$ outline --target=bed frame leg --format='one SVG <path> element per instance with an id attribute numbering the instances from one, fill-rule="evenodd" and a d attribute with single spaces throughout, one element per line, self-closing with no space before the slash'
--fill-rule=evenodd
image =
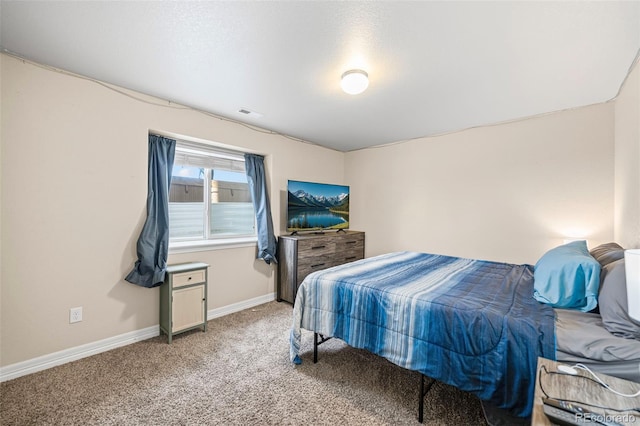
<path id="1" fill-rule="evenodd" d="M 315 332 L 314 333 L 314 355 L 313 362 L 317 364 L 317 356 L 318 352 L 317 350 L 319 345 L 331 339 L 333 337 L 327 337 L 319 333 Z"/>
<path id="2" fill-rule="evenodd" d="M 418 417 L 419 423 L 423 423 L 423 419 L 424 399 L 424 375 L 420 373 L 420 380 L 419 401 L 419 410 Z"/>
<path id="3" fill-rule="evenodd" d="M 313 362 L 316 363 L 317 363 L 318 345 L 318 333 L 315 333 L 314 331 L 314 349 Z"/>
<path id="4" fill-rule="evenodd" d="M 423 423 L 424 402 L 424 398 L 431 388 L 435 382 L 433 378 L 425 388 L 425 375 L 420 373 L 420 377 L 419 396 L 418 419 L 419 423 Z"/>

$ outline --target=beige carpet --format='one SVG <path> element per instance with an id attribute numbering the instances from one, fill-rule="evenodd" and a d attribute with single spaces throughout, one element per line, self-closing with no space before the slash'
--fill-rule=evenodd
<path id="1" fill-rule="evenodd" d="M 320 346 L 318 364 L 312 363 L 313 333 L 303 333 L 302 365 L 295 366 L 289 362 L 288 340 L 292 309 L 287 303 L 273 302 L 210 321 L 207 332 L 193 331 L 176 336 L 170 346 L 165 335 L 3 383 L 0 387 L 0 424 L 7 425 L 388 425 L 417 424 L 418 388 L 419 373 L 405 370 L 365 351 L 354 349 L 335 339 Z M 475 397 L 437 382 L 425 398 L 425 425 L 485 425 L 481 405 Z"/>

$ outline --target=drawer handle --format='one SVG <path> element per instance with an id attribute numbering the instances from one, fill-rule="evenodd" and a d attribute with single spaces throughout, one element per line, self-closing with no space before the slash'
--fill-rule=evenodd
<path id="1" fill-rule="evenodd" d="M 189 282 L 192 278 L 190 275 L 188 278 Z"/>
<path id="2" fill-rule="evenodd" d="M 355 256 L 349 256 L 351 257 L 346 257 L 345 260 L 352 260 L 358 258 Z"/>
<path id="3" fill-rule="evenodd" d="M 312 268 L 321 267 L 319 266 L 323 266 L 326 264 L 324 263 L 319 263 L 321 264 L 316 264 L 309 266 Z"/>
<path id="4" fill-rule="evenodd" d="M 312 249 L 321 249 L 327 247 L 324 245 L 320 246 L 312 246 Z"/>
<path id="5" fill-rule="evenodd" d="M 353 244 L 357 243 L 357 241 L 347 241 L 346 244 Z"/>

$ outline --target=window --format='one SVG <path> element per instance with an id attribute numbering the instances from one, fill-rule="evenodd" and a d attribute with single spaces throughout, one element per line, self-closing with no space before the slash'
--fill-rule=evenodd
<path id="1" fill-rule="evenodd" d="M 256 237 L 255 216 L 245 170 L 243 153 L 230 151 L 208 146 L 181 141 L 177 141 L 169 198 L 169 219 L 170 241 L 172 247 L 187 242 L 208 242 L 213 243 L 246 237 Z"/>

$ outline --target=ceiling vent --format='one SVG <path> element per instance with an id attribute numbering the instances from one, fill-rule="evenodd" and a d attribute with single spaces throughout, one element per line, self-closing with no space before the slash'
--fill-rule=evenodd
<path id="1" fill-rule="evenodd" d="M 245 115 L 254 117 L 259 118 L 263 116 L 263 114 L 253 111 L 247 109 L 241 108 L 238 112 Z"/>

